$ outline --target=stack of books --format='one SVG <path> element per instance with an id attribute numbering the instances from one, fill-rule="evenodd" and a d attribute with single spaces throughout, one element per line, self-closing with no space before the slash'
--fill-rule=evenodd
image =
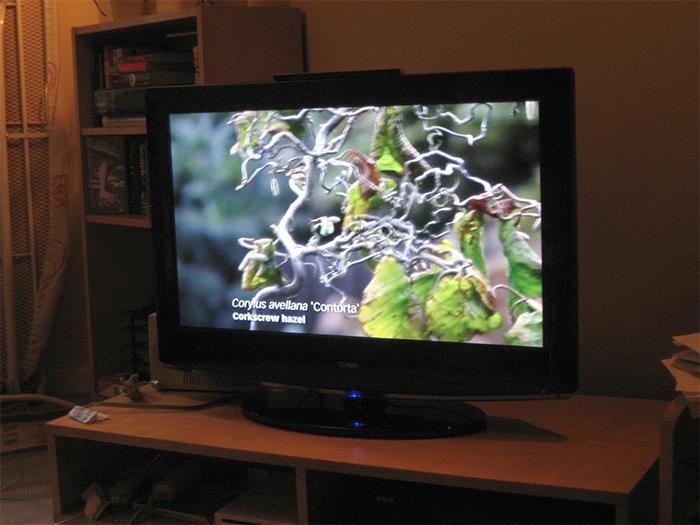
<path id="1" fill-rule="evenodd" d="M 147 215 L 149 211 L 147 145 L 145 136 L 131 136 L 113 135 L 115 136 L 85 137 L 86 174 L 85 183 L 86 213 L 91 214 L 114 215 L 128 214 Z"/>
<path id="2" fill-rule="evenodd" d="M 672 337 L 674 344 L 681 348 L 681 350 L 668 359 L 662 360 L 662 362 L 672 375 L 676 382 L 676 390 L 682 393 L 688 402 L 689 407 L 692 415 L 697 418 L 700 413 L 700 332 Z"/>
<path id="3" fill-rule="evenodd" d="M 96 53 L 95 70 L 95 84 L 97 88 L 94 92 L 94 104 L 95 112 L 101 119 L 100 124 L 105 127 L 124 126 L 145 126 L 145 88 L 154 86 L 191 84 L 195 82 L 195 51 L 175 51 L 143 47 L 130 47 L 105 45 Z"/>

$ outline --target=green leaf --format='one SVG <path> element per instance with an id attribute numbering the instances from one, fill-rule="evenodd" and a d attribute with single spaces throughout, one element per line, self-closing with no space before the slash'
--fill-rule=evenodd
<path id="1" fill-rule="evenodd" d="M 504 336 L 507 343 L 512 345 L 527 346 L 536 346 L 541 347 L 543 343 L 543 332 L 542 328 L 543 318 L 543 313 L 541 309 L 537 309 L 532 311 L 523 313 L 519 315 L 514 323 Z"/>
<path id="2" fill-rule="evenodd" d="M 372 156 L 375 160 L 378 170 L 385 172 L 392 172 L 398 174 L 403 174 L 403 158 L 401 150 L 400 130 L 398 126 L 400 119 L 400 108 L 391 106 L 384 109 L 378 112 L 375 124 L 374 134 L 372 144 Z"/>
<path id="3" fill-rule="evenodd" d="M 486 276 L 488 276 L 488 272 L 483 252 L 482 234 L 483 228 L 483 214 L 478 210 L 471 210 L 466 213 L 462 211 L 458 212 L 455 216 L 455 230 L 459 239 L 462 252 L 466 258 L 471 260 L 478 269 Z"/>
<path id="4" fill-rule="evenodd" d="M 456 342 L 468 340 L 477 333 L 485 333 L 500 327 L 502 320 L 500 314 L 494 311 L 493 299 L 488 289 L 488 285 L 478 271 L 474 270 L 465 275 L 460 276 L 450 275 L 442 278 L 428 298 L 426 305 L 427 322 L 426 327 L 428 334 L 443 340 Z"/>
<path id="5" fill-rule="evenodd" d="M 527 235 L 517 229 L 514 220 L 501 222 L 499 235 L 508 264 L 508 277 L 509 285 L 527 298 L 542 297 L 541 258 L 532 249 L 527 242 Z M 517 315 L 529 309 L 522 303 L 513 310 L 513 314 Z M 510 300 L 511 304 L 520 298 L 516 295 L 511 293 Z"/>
<path id="6" fill-rule="evenodd" d="M 373 337 L 407 339 L 424 339 L 420 321 L 421 316 L 420 306 L 410 287 L 408 279 L 401 264 L 394 257 L 384 256 L 377 265 L 373 277 L 364 291 L 358 319 L 363 325 L 365 333 Z"/>
<path id="7" fill-rule="evenodd" d="M 369 211 L 369 202 L 362 197 L 361 189 L 359 183 L 355 182 L 351 186 L 348 192 L 347 199 L 347 203 L 345 209 L 345 214 L 342 225 L 343 229 L 348 226 L 358 217 L 365 214 Z"/>
<path id="8" fill-rule="evenodd" d="M 381 205 L 385 204 L 385 196 L 390 192 L 394 190 L 397 186 L 397 182 L 394 180 L 386 177 L 382 177 L 380 184 L 380 190 L 378 194 L 373 195 L 368 199 L 369 205 L 370 210 L 378 209 Z"/>
<path id="9" fill-rule="evenodd" d="M 411 287 L 421 305 L 424 306 L 430 293 L 433 289 L 437 281 L 439 274 L 439 271 L 425 272 L 411 277 Z"/>
<path id="10" fill-rule="evenodd" d="M 380 193 L 372 195 L 366 199 L 362 196 L 362 189 L 360 183 L 356 182 L 351 185 L 348 192 L 345 210 L 345 214 L 342 225 L 343 228 L 350 226 L 356 218 L 366 214 L 371 210 L 377 209 L 385 203 L 383 196 L 396 188 L 397 184 L 393 179 L 386 178 L 382 178 L 380 184 Z"/>
<path id="11" fill-rule="evenodd" d="M 253 290 L 264 286 L 273 285 L 283 285 L 287 283 L 280 270 L 276 265 L 274 261 L 275 249 L 273 240 L 268 238 L 261 238 L 254 241 L 255 247 L 248 252 L 247 257 L 247 261 L 243 269 L 241 286 L 243 290 Z"/>
<path id="12" fill-rule="evenodd" d="M 289 130 L 289 125 L 284 121 L 274 118 L 274 111 L 246 111 L 239 114 L 232 120 L 236 130 L 237 141 L 231 150 L 232 154 L 242 150 L 253 149 L 259 145 L 262 140 L 266 135 Z"/>

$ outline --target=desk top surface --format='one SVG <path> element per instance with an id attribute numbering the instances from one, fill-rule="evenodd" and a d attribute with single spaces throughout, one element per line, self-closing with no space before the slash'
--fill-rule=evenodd
<path id="1" fill-rule="evenodd" d="M 276 429 L 253 422 L 242 416 L 239 406 L 227 404 L 196 411 L 98 406 L 97 410 L 108 415 L 108 420 L 88 425 L 63 417 L 46 424 L 49 435 L 69 437 L 278 465 L 494 490 L 615 503 L 626 497 L 654 465 L 658 457 L 661 419 L 668 402 L 661 401 L 576 395 L 562 400 L 474 402 L 489 416 L 489 430 L 476 435 L 424 440 L 367 440 L 309 435 Z"/>

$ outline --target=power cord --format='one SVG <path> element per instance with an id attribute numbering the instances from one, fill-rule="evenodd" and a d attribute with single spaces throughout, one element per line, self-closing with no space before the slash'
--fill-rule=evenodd
<path id="1" fill-rule="evenodd" d="M 38 402 L 51 404 L 60 406 L 69 410 L 73 408 L 76 404 L 71 402 L 57 397 L 40 394 L 4 394 L 0 396 L 0 403 L 15 402 Z"/>

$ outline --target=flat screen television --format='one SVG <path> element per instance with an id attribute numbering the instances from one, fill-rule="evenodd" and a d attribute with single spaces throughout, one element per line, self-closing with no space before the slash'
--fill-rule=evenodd
<path id="1" fill-rule="evenodd" d="M 304 431 L 373 437 L 418 437 L 483 429 L 484 415 L 454 400 L 481 398 L 558 397 L 575 391 L 577 384 L 577 297 L 574 75 L 571 69 L 552 69 L 409 75 L 372 73 L 302 78 L 255 84 L 154 88 L 147 93 L 151 211 L 156 260 L 159 356 L 168 365 L 215 374 L 260 388 L 265 393 L 251 398 L 244 412 L 261 422 Z"/>

